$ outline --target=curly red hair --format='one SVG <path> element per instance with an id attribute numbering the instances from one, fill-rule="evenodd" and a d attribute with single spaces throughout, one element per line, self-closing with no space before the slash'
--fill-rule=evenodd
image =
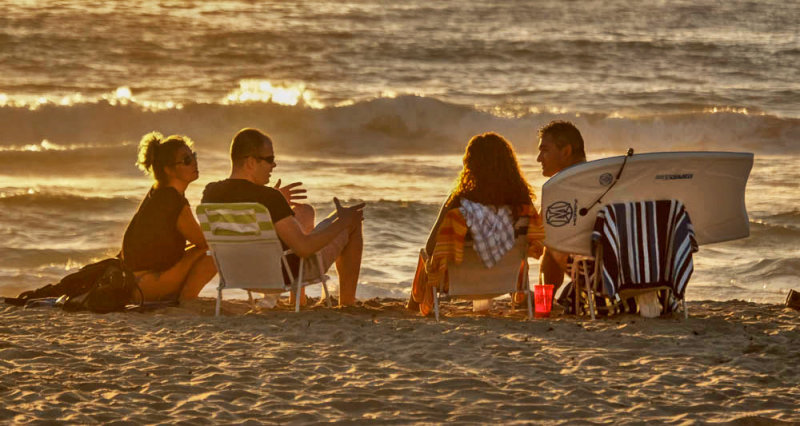
<path id="1" fill-rule="evenodd" d="M 449 207 L 455 207 L 455 201 L 460 198 L 465 198 L 486 205 L 499 206 L 506 205 L 513 206 L 512 210 L 516 211 L 522 206 L 532 204 L 535 196 L 531 187 L 524 177 L 520 169 L 514 149 L 506 139 L 494 132 L 488 132 L 472 137 L 468 144 L 463 159 L 463 167 L 450 198 L 448 202 Z"/>

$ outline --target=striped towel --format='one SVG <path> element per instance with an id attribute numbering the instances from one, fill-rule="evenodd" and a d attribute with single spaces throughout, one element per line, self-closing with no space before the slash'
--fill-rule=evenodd
<path id="1" fill-rule="evenodd" d="M 511 211 L 508 206 L 494 207 L 481 204 L 462 198 L 460 209 L 473 238 L 473 247 L 487 268 L 491 268 L 513 247 L 515 240 Z"/>
<path id="2" fill-rule="evenodd" d="M 218 209 L 207 213 L 208 220 L 211 231 L 214 235 L 260 235 L 260 230 L 255 210 L 250 209 L 242 210 Z"/>
<path id="3" fill-rule="evenodd" d="M 676 200 L 661 200 L 610 204 L 599 211 L 595 224 L 592 240 L 593 247 L 602 246 L 602 266 L 603 290 L 606 295 L 615 296 L 621 289 L 640 289 L 668 285 L 678 298 L 682 299 L 688 282 L 693 272 L 692 254 L 698 250 L 694 232 L 688 213 L 681 202 Z"/>
<path id="4" fill-rule="evenodd" d="M 197 217 L 205 238 L 209 243 L 224 242 L 237 242 L 261 240 L 279 240 L 266 207 L 258 203 L 204 203 L 197 207 Z"/>

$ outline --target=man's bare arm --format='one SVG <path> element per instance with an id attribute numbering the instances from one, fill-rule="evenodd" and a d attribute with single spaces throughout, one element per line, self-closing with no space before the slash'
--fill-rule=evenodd
<path id="1" fill-rule="evenodd" d="M 338 200 L 339 199 L 333 198 L 337 208 L 337 216 L 330 225 L 320 230 L 307 234 L 304 232 L 294 216 L 289 216 L 282 219 L 275 223 L 275 228 L 279 238 L 283 241 L 300 257 L 307 257 L 315 253 L 331 241 L 341 232 L 345 230 L 353 230 L 356 226 L 360 226 L 363 219 L 363 209 L 366 204 L 362 203 L 349 207 L 342 207 Z"/>

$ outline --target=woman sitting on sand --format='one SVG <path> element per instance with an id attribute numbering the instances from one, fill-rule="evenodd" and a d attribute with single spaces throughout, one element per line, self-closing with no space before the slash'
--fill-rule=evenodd
<path id="1" fill-rule="evenodd" d="M 485 241 L 489 244 L 481 244 L 486 250 L 478 250 L 479 244 L 475 244 L 476 250 L 488 268 L 513 246 L 516 236 L 526 235 L 529 243 L 528 257 L 540 258 L 543 250 L 544 232 L 540 217 L 533 204 L 535 197 L 531 188 L 520 170 L 515 153 L 510 143 L 498 134 L 490 132 L 475 136 L 469 141 L 463 159 L 463 168 L 457 180 L 455 188 L 445 201 L 431 230 L 424 252 L 421 256 L 412 286 L 412 296 L 407 307 L 411 310 L 418 309 L 427 316 L 432 306 L 432 288 L 436 280 L 443 279 L 444 273 L 443 269 L 447 260 L 461 261 L 455 258 L 466 238 L 482 239 L 475 226 L 467 226 L 471 223 L 476 223 L 476 218 L 490 225 L 491 233 Z"/>
<path id="2" fill-rule="evenodd" d="M 196 298 L 202 288 L 217 273 L 212 258 L 206 255 L 207 245 L 201 229 L 193 215 L 184 193 L 189 184 L 199 177 L 196 155 L 191 149 L 192 143 L 187 137 L 174 135 L 166 138 L 155 131 L 144 136 L 140 143 L 137 163 L 140 169 L 153 176 L 155 182 L 140 204 L 124 235 L 121 256 L 127 267 L 133 270 L 146 301 L 168 300 L 172 299 L 185 300 Z"/>

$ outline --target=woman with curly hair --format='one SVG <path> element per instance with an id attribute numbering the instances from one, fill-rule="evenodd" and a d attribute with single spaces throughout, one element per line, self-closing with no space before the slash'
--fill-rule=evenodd
<path id="1" fill-rule="evenodd" d="M 441 269 L 457 250 L 454 245 L 462 245 L 465 240 L 480 239 L 488 244 L 474 245 L 485 266 L 491 267 L 512 247 L 516 238 L 525 234 L 529 244 L 528 256 L 539 258 L 542 254 L 544 234 L 540 216 L 533 205 L 535 196 L 519 167 L 515 152 L 510 143 L 497 133 L 489 132 L 472 137 L 468 144 L 463 159 L 463 167 L 456 182 L 455 187 L 442 206 L 427 241 L 412 287 L 412 297 L 407 308 L 415 311 L 418 307 L 423 314 L 429 313 L 431 279 L 435 276 L 443 276 L 443 270 L 432 274 L 431 269 Z"/>
<path id="2" fill-rule="evenodd" d="M 139 168 L 153 177 L 155 182 L 141 202 L 124 235 L 121 256 L 126 266 L 134 271 L 138 284 L 144 295 L 145 301 L 174 300 L 186 300 L 196 298 L 203 286 L 217 273 L 212 258 L 206 255 L 207 245 L 201 229 L 193 215 L 184 193 L 189 184 L 197 179 L 199 175 L 196 154 L 191 150 L 192 142 L 188 137 L 175 135 L 164 138 L 160 133 L 153 132 L 144 136 L 140 142 L 137 164 Z"/>

